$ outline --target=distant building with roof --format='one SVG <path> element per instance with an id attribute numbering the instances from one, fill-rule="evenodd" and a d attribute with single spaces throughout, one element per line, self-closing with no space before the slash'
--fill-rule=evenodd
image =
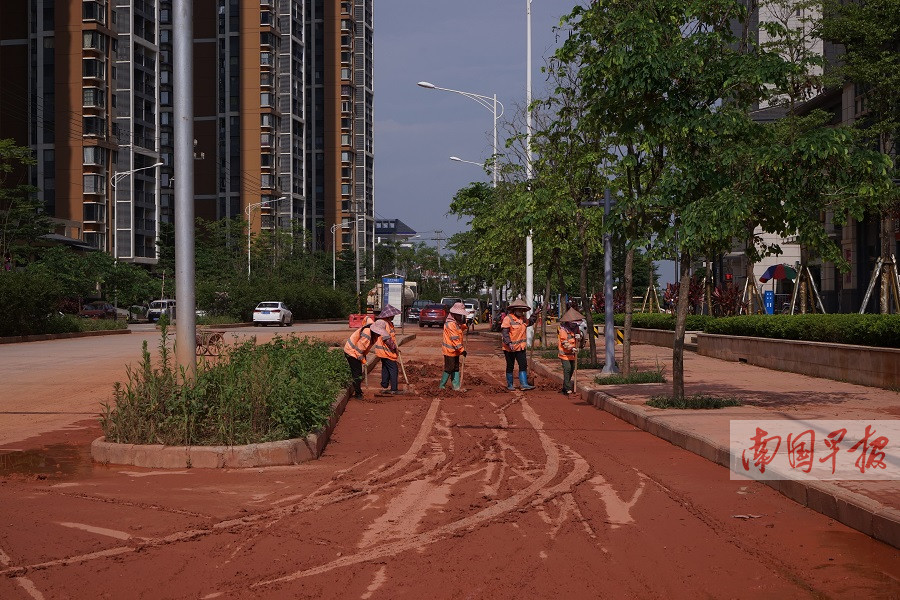
<path id="1" fill-rule="evenodd" d="M 375 224 L 375 234 L 376 243 L 380 244 L 398 242 L 406 242 L 412 238 L 417 237 L 417 232 L 400 220 L 396 219 L 384 220 L 386 219 L 378 219 Z"/>

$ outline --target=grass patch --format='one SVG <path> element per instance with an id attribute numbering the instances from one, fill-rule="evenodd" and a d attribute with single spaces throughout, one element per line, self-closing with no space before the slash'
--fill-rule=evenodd
<path id="1" fill-rule="evenodd" d="M 639 371 L 633 370 L 630 375 L 626 376 L 622 375 L 614 375 L 605 377 L 599 376 L 595 377 L 595 382 L 600 385 L 638 384 L 655 383 L 667 383 L 661 368 L 655 370 L 647 371 Z"/>
<path id="2" fill-rule="evenodd" d="M 45 333 L 68 333 L 98 331 L 127 329 L 127 322 L 124 320 L 100 319 L 88 319 L 80 317 L 76 315 L 55 315 L 50 318 Z"/>
<path id="3" fill-rule="evenodd" d="M 653 397 L 645 404 L 656 408 L 666 409 L 670 408 L 679 409 L 717 409 L 727 407 L 742 406 L 742 401 L 736 398 L 728 398 L 698 394 L 678 398 L 671 396 L 660 395 Z"/>
<path id="4" fill-rule="evenodd" d="M 239 445 L 301 437 L 324 426 L 330 416 L 332 405 L 339 391 L 350 382 L 349 369 L 341 350 L 332 350 L 318 340 L 277 337 L 267 344 L 257 345 L 255 340 L 227 347 L 216 361 L 199 361 L 195 378 L 189 380 L 174 363 L 171 349 L 166 340 L 166 328 L 164 323 L 158 350 L 158 360 L 152 361 L 145 341 L 140 365 L 128 367 L 128 381 L 115 383 L 113 403 L 104 403 L 101 425 L 108 441 L 120 443 L 179 445 Z"/>

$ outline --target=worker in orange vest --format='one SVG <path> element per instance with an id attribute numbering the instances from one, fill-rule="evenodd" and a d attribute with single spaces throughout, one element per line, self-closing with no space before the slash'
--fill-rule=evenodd
<path id="1" fill-rule="evenodd" d="M 501 324 L 502 346 L 506 359 L 506 371 L 507 389 L 511 391 L 515 389 L 513 382 L 514 365 L 518 362 L 520 387 L 523 390 L 530 390 L 535 388 L 528 383 L 527 376 L 527 367 L 526 344 L 527 328 L 535 323 L 538 317 L 537 312 L 526 320 L 525 314 L 532 309 L 522 299 L 518 299 L 508 305 L 508 313 L 504 318 Z"/>
<path id="2" fill-rule="evenodd" d="M 363 397 L 361 383 L 363 379 L 363 365 L 365 365 L 365 357 L 377 341 L 379 337 L 385 335 L 387 331 L 384 321 L 379 320 L 372 324 L 366 324 L 355 331 L 346 342 L 343 349 L 350 368 L 356 398 Z"/>
<path id="3" fill-rule="evenodd" d="M 580 323 L 585 317 L 574 308 L 569 308 L 560 319 L 558 331 L 558 356 L 562 363 L 563 377 L 562 394 L 567 395 L 571 394 L 573 389 L 572 376 L 575 368 L 577 355 L 580 346 L 583 346 L 583 338 L 580 332 Z"/>
<path id="4" fill-rule="evenodd" d="M 396 336 L 393 318 L 401 312 L 388 303 L 377 316 L 378 320 L 384 323 L 387 333 L 381 336 L 374 346 L 376 355 L 381 359 L 382 370 L 381 389 L 386 390 L 390 389 L 387 393 L 396 394 L 398 390 L 398 368 L 399 348 L 396 342 Z"/>
<path id="5" fill-rule="evenodd" d="M 441 380 L 438 388 L 443 390 L 448 380 L 452 380 L 453 390 L 461 391 L 460 356 L 467 356 L 464 341 L 466 310 L 463 302 L 457 302 L 451 307 L 443 329 L 442 352 L 444 359 L 444 367 Z"/>

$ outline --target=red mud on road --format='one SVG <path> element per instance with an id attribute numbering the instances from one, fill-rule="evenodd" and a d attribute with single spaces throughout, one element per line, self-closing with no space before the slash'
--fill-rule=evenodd
<path id="1" fill-rule="evenodd" d="M 897 551 L 796 504 L 763 485 L 729 480 L 729 471 L 638 430 L 574 398 L 559 395 L 556 383 L 538 378 L 539 390 L 506 392 L 503 359 L 494 338 L 470 338 L 463 393 L 436 390 L 440 375 L 439 332 L 421 334 L 403 353 L 412 390 L 394 398 L 375 398 L 379 369 L 370 374 L 365 400 L 350 402 L 321 460 L 299 466 L 226 471 L 188 470 L 171 472 L 112 466 L 34 476 L 0 475 L 0 572 L 0 598 L 412 598 L 824 598 L 835 597 L 898 598 L 900 563 Z M 760 515 L 746 520 L 734 515 Z"/>

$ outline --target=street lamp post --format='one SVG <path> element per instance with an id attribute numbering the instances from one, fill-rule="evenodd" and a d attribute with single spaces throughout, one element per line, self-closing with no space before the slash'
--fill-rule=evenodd
<path id="1" fill-rule="evenodd" d="M 118 254 L 116 228 L 116 224 L 114 218 L 117 207 L 117 185 L 120 181 L 133 174 L 140 171 L 156 168 L 163 165 L 163 162 L 158 162 L 152 165 L 121 172 L 114 172 L 111 178 L 110 183 L 113 189 L 113 205 L 109 215 L 108 215 L 112 226 L 111 229 L 112 238 L 111 243 L 112 255 L 114 259 L 118 259 Z"/>
<path id="2" fill-rule="evenodd" d="M 533 128 L 531 107 L 532 97 L 531 28 L 531 0 L 526 0 L 526 6 L 526 127 L 526 177 L 530 187 L 530 183 L 533 176 L 533 165 L 532 144 Z M 529 230 L 526 240 L 526 302 L 532 309 L 534 304 L 533 281 L 533 242 L 532 231 Z"/>
<path id="3" fill-rule="evenodd" d="M 278 198 L 249 204 L 245 210 L 247 214 L 247 275 L 249 280 L 251 273 L 251 221 L 250 223 L 251 215 L 251 211 L 255 208 L 261 208 L 264 206 L 268 206 L 271 204 L 287 198 L 287 196 L 283 196 Z"/>
<path id="4" fill-rule="evenodd" d="M 336 289 L 336 230 L 339 226 L 342 229 L 347 227 L 351 224 L 348 222 L 339 224 L 335 223 L 331 227 L 333 241 L 332 245 L 333 261 L 333 289 Z M 358 278 L 359 272 L 357 268 L 357 296 L 359 293 L 359 282 Z M 358 217 L 357 221 L 366 219 L 364 217 Z"/>

